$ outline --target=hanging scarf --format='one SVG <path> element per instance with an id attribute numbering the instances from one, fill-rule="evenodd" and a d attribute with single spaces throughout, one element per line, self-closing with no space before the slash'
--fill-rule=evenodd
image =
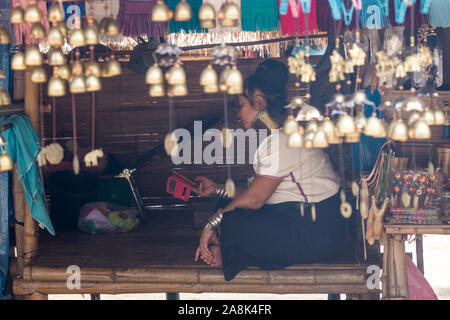
<path id="1" fill-rule="evenodd" d="M 187 0 L 187 1 L 191 7 L 192 11 L 192 18 L 190 21 L 182 22 L 178 22 L 173 19 L 169 22 L 169 32 L 172 33 L 180 32 L 182 29 L 186 32 L 208 32 L 204 29 L 200 29 L 200 23 L 198 15 L 200 8 L 202 4 L 202 0 Z M 166 2 L 169 7 L 175 13 L 175 9 L 180 0 L 169 0 Z"/>
<path id="2" fill-rule="evenodd" d="M 293 36 L 297 35 L 297 28 L 298 30 L 298 34 L 302 35 L 306 33 L 305 22 L 305 17 L 300 3 L 295 0 L 289 0 L 289 3 L 286 14 L 280 14 L 280 22 L 283 35 L 284 34 Z M 308 18 L 308 25 L 310 34 L 316 32 L 318 29 L 316 11 L 316 0 L 311 0 L 311 11 Z M 280 5 L 282 0 L 278 0 Z"/>
<path id="3" fill-rule="evenodd" d="M 31 43 L 33 39 L 31 37 L 31 31 L 32 23 L 24 23 L 20 24 L 14 24 L 13 29 L 14 27 L 14 36 L 16 44 L 21 45 L 25 39 L 25 43 Z M 37 1 L 36 3 L 39 9 L 42 11 L 43 15 L 41 22 L 45 29 L 47 33 L 49 28 L 49 23 L 47 19 L 47 9 L 46 5 L 47 5 L 45 1 Z M 16 4 L 20 4 L 23 9 L 25 10 L 31 0 L 12 0 L 12 6 L 13 8 Z M 45 42 L 47 39 L 42 39 L 38 42 Z"/>
<path id="4" fill-rule="evenodd" d="M 117 17 L 117 21 L 124 36 L 128 36 L 135 37 L 143 35 L 149 36 L 153 35 L 158 37 L 163 36 L 166 30 L 166 23 L 155 23 L 151 21 L 151 16 L 153 8 L 156 4 L 157 0 L 120 0 L 120 9 Z"/>
<path id="5" fill-rule="evenodd" d="M 246 0 L 242 2 L 241 8 L 241 12 L 242 26 L 243 31 L 271 31 L 278 30 L 280 22 L 278 6 L 277 0 Z"/>
<path id="6" fill-rule="evenodd" d="M 330 5 L 329 6 L 328 0 L 316 0 L 316 4 L 317 10 L 316 9 L 317 22 L 319 31 L 324 32 L 331 32 L 333 29 L 333 19 L 332 17 Z"/>
<path id="7" fill-rule="evenodd" d="M 445 28 L 450 27 L 450 0 L 433 0 L 430 7 L 429 12 L 429 22 L 431 26 L 436 27 L 441 27 Z"/>

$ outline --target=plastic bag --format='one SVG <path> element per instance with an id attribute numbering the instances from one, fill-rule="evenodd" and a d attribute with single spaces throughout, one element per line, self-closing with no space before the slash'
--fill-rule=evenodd
<path id="1" fill-rule="evenodd" d="M 138 213 L 137 209 L 129 208 L 106 202 L 97 202 L 93 203 L 90 203 L 83 206 L 80 211 L 78 222 L 78 227 L 81 231 L 92 234 L 111 233 L 119 233 L 128 232 L 138 227 L 140 221 L 137 217 Z"/>
<path id="2" fill-rule="evenodd" d="M 420 271 L 415 265 L 412 261 L 409 256 L 406 255 L 406 262 L 408 281 L 408 288 L 409 300 L 438 300 L 438 299 L 432 288 L 428 282 Z"/>

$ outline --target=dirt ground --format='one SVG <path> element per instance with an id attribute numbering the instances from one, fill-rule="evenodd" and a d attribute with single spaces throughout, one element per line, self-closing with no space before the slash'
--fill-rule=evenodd
<path id="1" fill-rule="evenodd" d="M 425 276 L 440 300 L 450 300 L 450 237 L 443 235 L 423 235 L 424 257 L 424 262 Z M 180 299 L 193 300 L 247 300 L 251 299 L 262 300 L 327 300 L 327 295 L 322 294 L 308 295 L 300 295 L 292 294 L 286 295 L 264 294 L 214 294 L 206 293 L 200 294 L 180 293 Z M 101 295 L 101 299 L 106 300 L 160 300 L 165 299 L 165 294 L 125 294 L 123 295 Z M 49 299 L 54 300 L 69 300 L 73 299 L 80 300 L 84 299 L 89 301 L 90 295 L 49 295 Z M 406 252 L 413 252 L 413 260 L 416 264 L 415 242 L 406 243 Z M 341 295 L 341 299 L 345 299 L 345 295 Z"/>

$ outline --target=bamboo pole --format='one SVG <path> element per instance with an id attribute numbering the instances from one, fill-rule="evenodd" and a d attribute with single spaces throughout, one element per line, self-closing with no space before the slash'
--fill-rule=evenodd
<path id="1" fill-rule="evenodd" d="M 424 268 L 423 249 L 423 236 L 418 234 L 416 236 L 416 247 L 417 265 L 418 269 L 420 270 L 423 275 L 424 273 Z"/>
<path id="2" fill-rule="evenodd" d="M 393 238 L 390 234 L 389 236 L 388 234 L 386 243 L 387 259 L 386 277 L 387 279 L 386 284 L 387 282 L 387 297 L 395 297 L 398 295 L 397 293 L 395 277 L 394 263 L 393 246 Z"/>
<path id="3" fill-rule="evenodd" d="M 406 261 L 405 244 L 404 237 L 400 237 L 398 238 L 394 237 L 393 244 L 394 265 L 395 269 L 394 271 L 396 275 L 397 286 L 398 290 L 398 296 L 408 299 L 408 281 L 407 276 Z"/>
<path id="4" fill-rule="evenodd" d="M 31 81 L 31 70 L 25 70 L 25 92 L 26 92 L 24 105 L 25 113 L 28 117 L 36 132 L 39 132 L 39 115 L 38 92 L 38 86 Z M 38 250 L 38 239 L 37 224 L 31 215 L 27 204 L 24 217 L 24 265 L 32 262 Z"/>
<path id="5" fill-rule="evenodd" d="M 17 222 L 24 222 L 24 214 L 27 206 L 23 188 L 19 179 L 17 171 L 17 164 L 13 168 L 12 187 L 13 193 L 14 217 Z M 21 225 L 16 223 L 14 227 L 15 227 L 15 239 L 17 254 L 17 273 L 19 277 L 23 276 L 24 262 L 24 227 Z"/>

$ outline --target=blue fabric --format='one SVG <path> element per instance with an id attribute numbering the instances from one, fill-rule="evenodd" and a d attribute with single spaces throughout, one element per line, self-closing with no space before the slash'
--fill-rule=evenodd
<path id="1" fill-rule="evenodd" d="M 385 10 L 384 6 L 389 4 L 388 1 L 382 0 L 362 0 L 362 8 L 360 12 L 360 21 L 361 27 L 372 29 L 379 29 L 390 25 L 389 20 L 389 16 L 385 14 Z"/>
<path id="2" fill-rule="evenodd" d="M 445 28 L 450 27 L 450 18 L 449 20 L 450 12 L 450 0 L 433 0 L 430 7 L 429 12 L 429 22 L 431 26 L 436 27 L 440 27 Z"/>
<path id="3" fill-rule="evenodd" d="M 8 279 L 9 269 L 10 248 L 9 241 L 9 216 L 11 215 L 10 196 L 10 187 L 9 172 L 0 172 L 0 298 L 4 297 Z"/>
<path id="4" fill-rule="evenodd" d="M 379 152 L 382 146 L 386 142 L 386 138 L 376 138 L 368 136 L 361 134 L 361 138 L 359 143 L 354 143 L 352 146 L 352 161 L 354 170 L 370 171 L 373 167 L 376 161 Z M 370 91 L 370 86 L 365 91 L 366 96 L 370 101 L 374 102 L 376 106 L 379 106 L 381 102 L 381 98 L 378 89 L 374 90 L 373 95 Z M 369 118 L 372 114 L 374 110 L 373 106 L 369 105 L 364 105 L 364 114 L 366 118 Z M 383 119 L 384 117 L 382 111 L 376 109 L 376 114 L 378 118 Z"/>
<path id="5" fill-rule="evenodd" d="M 7 142 L 6 149 L 15 164 L 17 164 L 19 179 L 22 184 L 27 202 L 31 215 L 35 220 L 49 231 L 52 235 L 56 235 L 49 216 L 45 200 L 43 184 L 42 178 L 36 160 L 41 148 L 38 138 L 28 118 L 24 115 L 13 115 L 6 120 L 3 124 L 9 123 L 13 124 L 13 127 L 3 132 L 3 136 Z"/>

